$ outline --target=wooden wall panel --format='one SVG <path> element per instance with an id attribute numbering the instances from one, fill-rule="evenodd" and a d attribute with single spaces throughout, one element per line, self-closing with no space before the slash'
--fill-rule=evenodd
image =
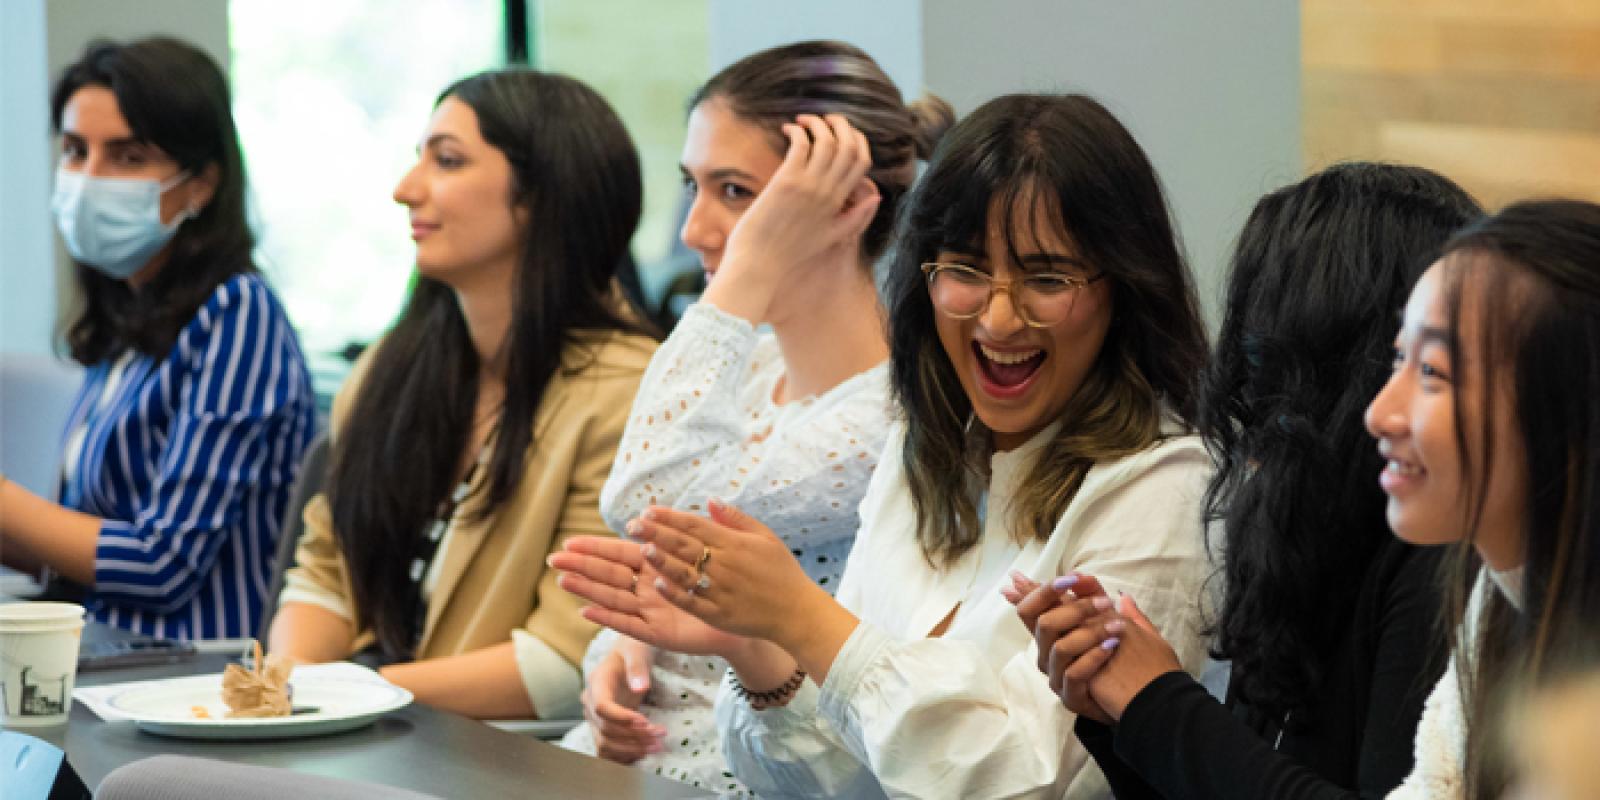
<path id="1" fill-rule="evenodd" d="M 1307 171 L 1341 160 L 1366 159 L 1416 163 L 1449 174 L 1493 208 L 1520 197 L 1562 194 L 1600 201 L 1600 0 L 1302 0 L 1303 124 Z"/>

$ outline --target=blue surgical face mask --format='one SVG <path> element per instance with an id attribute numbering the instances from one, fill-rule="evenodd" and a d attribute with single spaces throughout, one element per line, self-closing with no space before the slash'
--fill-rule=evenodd
<path id="1" fill-rule="evenodd" d="M 186 171 L 164 182 L 147 179 L 91 177 L 81 172 L 57 171 L 52 206 L 58 228 L 69 251 L 76 260 L 113 278 L 125 280 L 138 272 L 173 237 L 181 223 L 192 214 L 188 209 L 181 211 L 170 224 L 162 224 L 160 217 L 161 198 L 163 193 L 189 179 Z"/>

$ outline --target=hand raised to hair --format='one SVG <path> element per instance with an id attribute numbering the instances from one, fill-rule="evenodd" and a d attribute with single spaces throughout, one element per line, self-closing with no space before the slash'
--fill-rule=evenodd
<path id="1" fill-rule="evenodd" d="M 719 271 L 701 299 L 758 325 L 770 320 L 772 300 L 810 268 L 855 244 L 870 223 L 881 200 L 874 185 L 864 178 L 872 167 L 868 140 L 841 115 L 819 116 L 804 114 L 782 128 L 790 143 L 782 164 L 730 233 Z"/>

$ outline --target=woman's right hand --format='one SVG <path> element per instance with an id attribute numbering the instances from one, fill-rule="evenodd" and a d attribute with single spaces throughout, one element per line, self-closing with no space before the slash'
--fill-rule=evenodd
<path id="1" fill-rule="evenodd" d="M 665 729 L 653 723 L 637 710 L 650 687 L 650 671 L 654 650 L 650 645 L 622 636 L 591 673 L 581 697 L 584 716 L 593 732 L 598 756 L 627 766 L 649 754 L 662 752 Z"/>
<path id="2" fill-rule="evenodd" d="M 721 266 L 702 298 L 726 312 L 758 324 L 769 321 L 770 306 L 792 276 L 802 275 L 837 248 L 853 246 L 869 225 L 881 200 L 873 183 L 865 179 L 872 166 L 868 141 L 842 115 L 832 114 L 822 117 L 804 114 L 782 128 L 790 143 L 784 161 L 730 233 Z"/>
<path id="3" fill-rule="evenodd" d="M 650 645 L 678 653 L 722 656 L 743 650 L 745 638 L 713 628 L 667 600 L 656 589 L 658 574 L 644 558 L 639 543 L 610 537 L 578 536 L 567 540 L 563 551 L 552 553 L 547 559 L 548 565 L 564 573 L 557 581 L 562 588 L 592 603 L 580 611 L 584 618 Z"/>

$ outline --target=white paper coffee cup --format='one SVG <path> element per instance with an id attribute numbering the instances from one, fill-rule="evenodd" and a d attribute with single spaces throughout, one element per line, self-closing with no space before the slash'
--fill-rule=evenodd
<path id="1" fill-rule="evenodd" d="M 0 727 L 11 728 L 65 725 L 70 710 L 85 610 L 77 604 L 56 602 L 16 602 L 0 604 L 0 702 Z"/>

